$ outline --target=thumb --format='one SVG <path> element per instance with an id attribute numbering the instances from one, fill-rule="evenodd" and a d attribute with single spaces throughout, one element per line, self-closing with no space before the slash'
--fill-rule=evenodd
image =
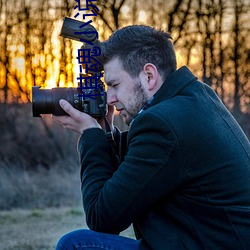
<path id="1" fill-rule="evenodd" d="M 62 98 L 59 102 L 60 105 L 63 110 L 68 113 L 71 111 L 72 107 L 72 105 L 67 101 L 63 99 Z"/>
<path id="2" fill-rule="evenodd" d="M 73 107 L 69 102 L 63 99 L 62 98 L 59 102 L 60 105 L 65 112 L 69 114 L 68 115 L 74 119 L 74 120 L 78 121 L 82 118 L 80 117 L 85 117 L 87 115 L 85 114 L 82 112 L 81 112 Z"/>

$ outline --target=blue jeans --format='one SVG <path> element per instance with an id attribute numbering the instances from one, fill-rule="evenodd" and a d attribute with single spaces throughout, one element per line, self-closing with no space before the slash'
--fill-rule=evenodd
<path id="1" fill-rule="evenodd" d="M 116 250 L 138 250 L 140 241 L 133 239 L 111 234 L 101 233 L 85 229 L 80 229 L 71 232 L 63 236 L 59 241 L 56 247 L 56 250 L 71 250 L 75 249 L 80 250 L 82 249 L 87 250 L 100 249 L 105 250 L 103 249 Z"/>

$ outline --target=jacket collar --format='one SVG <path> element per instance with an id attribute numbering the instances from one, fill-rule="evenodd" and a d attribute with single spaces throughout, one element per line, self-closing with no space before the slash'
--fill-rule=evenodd
<path id="1" fill-rule="evenodd" d="M 197 79 L 192 73 L 186 66 L 183 66 L 168 76 L 158 91 L 149 100 L 134 118 L 130 123 L 129 126 L 131 126 L 135 118 L 141 113 L 145 110 L 152 106 L 153 106 L 165 100 L 169 99 L 173 97 L 191 82 Z"/>
<path id="2" fill-rule="evenodd" d="M 169 99 L 173 97 L 191 82 L 197 79 L 192 73 L 186 66 L 183 66 L 168 76 L 160 88 L 155 94 L 152 101 L 151 102 L 147 107 L 152 106 L 161 102 L 165 100 Z"/>

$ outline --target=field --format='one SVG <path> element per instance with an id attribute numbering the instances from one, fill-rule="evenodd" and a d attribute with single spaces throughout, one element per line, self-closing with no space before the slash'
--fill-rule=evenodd
<path id="1" fill-rule="evenodd" d="M 55 249 L 55 246 L 60 236 L 72 230 L 79 228 L 87 228 L 83 211 L 81 207 L 69 207 L 65 208 L 51 208 L 31 210 L 23 209 L 14 209 L 10 211 L 0 211 L 0 250 L 48 250 Z M 131 227 L 120 234 L 129 237 L 134 237 Z"/>
<path id="2" fill-rule="evenodd" d="M 87 228 L 81 203 L 80 180 L 79 173 L 80 169 L 76 146 L 79 135 L 63 128 L 52 122 L 49 115 L 43 118 L 33 118 L 31 115 L 31 108 L 30 104 L 21 105 L 15 104 L 11 105 L 5 104 L 0 104 L 0 112 L 1 116 L 0 123 L 0 229 L 0 250 L 50 250 L 54 249 L 57 242 L 61 235 L 78 228 Z M 133 237 L 131 229 L 122 234 Z"/>

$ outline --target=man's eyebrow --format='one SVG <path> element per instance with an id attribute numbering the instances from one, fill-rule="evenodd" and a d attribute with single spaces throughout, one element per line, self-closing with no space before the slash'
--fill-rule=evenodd
<path id="1" fill-rule="evenodd" d="M 111 88 L 113 84 L 116 84 L 114 83 L 118 81 L 114 79 L 112 80 L 105 81 L 106 85 L 111 86 Z"/>

